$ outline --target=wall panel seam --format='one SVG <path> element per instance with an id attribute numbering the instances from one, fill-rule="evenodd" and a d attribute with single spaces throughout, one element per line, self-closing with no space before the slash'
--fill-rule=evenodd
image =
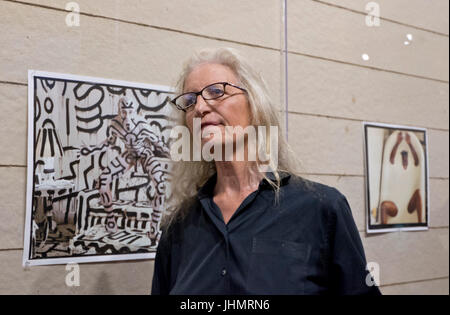
<path id="1" fill-rule="evenodd" d="M 25 168 L 28 166 L 24 165 L 8 164 L 0 164 L 0 168 Z"/>
<path id="2" fill-rule="evenodd" d="M 239 41 L 231 39 L 222 38 L 208 35 L 195 33 L 167 27 L 154 25 L 140 22 L 130 21 L 122 19 L 100 15 L 91 13 L 83 12 L 79 12 L 80 15 L 85 16 L 97 18 L 139 26 L 151 28 L 159 30 L 178 33 L 191 36 L 214 40 L 227 42 L 256 48 L 260 48 L 278 52 L 280 51 L 280 48 L 271 47 L 262 45 L 244 42 Z M 70 12 L 64 9 L 50 6 L 25 2 L 21 1 L 11 0 L 2 0 L 2 1 L 20 4 L 30 6 L 46 9 L 52 10 L 65 13 Z"/>
<path id="3" fill-rule="evenodd" d="M 417 78 L 427 80 L 438 82 L 446 84 L 449 84 L 449 81 L 435 78 L 418 75 L 398 71 L 394 70 L 379 68 L 380 67 L 368 66 L 359 64 L 330 58 L 313 55 L 303 53 L 294 51 L 288 51 L 289 54 L 297 55 L 331 62 L 348 65 L 356 67 L 363 68 L 371 70 L 385 72 L 405 76 Z"/>
<path id="4" fill-rule="evenodd" d="M 425 28 L 411 24 L 406 23 L 388 18 L 380 16 L 380 20 L 383 20 L 392 23 L 416 29 L 422 31 L 445 37 L 449 37 L 449 34 L 444 33 Z M 310 0 L 310 1 L 318 3 L 332 7 L 348 11 L 366 16 L 369 13 L 361 11 L 360 11 L 346 7 L 335 4 L 322 1 L 318 0 Z"/>
<path id="5" fill-rule="evenodd" d="M 287 113 L 289 114 L 300 115 L 317 117 L 321 117 L 339 120 L 357 121 L 360 122 L 367 121 L 367 119 L 350 118 L 348 117 L 334 116 L 319 114 L 302 112 L 294 111 L 288 111 Z M 449 132 L 449 129 L 440 128 L 424 126 L 425 125 L 412 125 L 415 127 L 419 127 L 426 128 L 430 130 L 433 130 L 445 132 Z M 9 84 L 23 86 L 28 86 L 28 84 L 26 83 L 15 82 L 9 81 L 1 81 L 0 79 L 0 84 L 5 84 L 5 85 Z M 369 120 L 372 122 L 377 122 L 386 123 L 385 121 Z M 280 112 L 284 113 L 284 110 Z"/>
<path id="6" fill-rule="evenodd" d="M 345 120 L 361 122 L 366 121 L 370 121 L 365 119 L 351 118 L 346 117 L 334 116 L 319 114 L 291 111 L 287 112 L 290 114 L 302 116 L 310 116 L 328 118 L 338 120 Z M 410 126 L 427 128 L 429 130 L 433 130 L 445 132 L 449 132 L 449 129 L 430 127 L 419 125 L 414 124 Z M 385 123 L 387 122 L 383 121 L 370 120 L 372 122 L 376 122 Z M 407 127 L 407 124 L 403 124 L 406 125 Z"/>
<path id="7" fill-rule="evenodd" d="M 310 176 L 330 176 L 349 177 L 365 177 L 365 175 L 363 174 L 349 174 L 331 173 L 311 173 L 303 172 L 299 174 L 301 175 Z M 449 177 L 443 177 L 429 176 L 430 179 L 437 180 L 449 180 Z"/>
<path id="8" fill-rule="evenodd" d="M 447 226 L 428 226 L 429 230 L 442 230 L 449 229 L 449 228 L 448 224 Z M 361 233 L 365 233 L 366 231 L 366 229 L 364 228 L 362 229 L 358 229 L 358 232 Z M 373 237 L 371 236 L 375 236 L 378 234 L 369 234 L 367 233 L 363 235 L 366 236 L 368 236 Z M 424 230 L 420 231 L 410 231 L 411 233 L 418 232 L 425 232 L 428 230 Z M 399 231 L 401 233 L 405 233 L 405 232 Z M 398 232 L 394 232 L 392 233 L 396 233 Z M 407 233 L 407 230 L 406 232 Z"/>
<path id="9" fill-rule="evenodd" d="M 276 52 L 280 52 L 280 48 L 271 47 L 228 39 L 222 38 L 190 32 L 159 26 L 139 22 L 135 22 L 116 18 L 93 14 L 84 12 L 78 14 L 90 17 L 98 18 L 140 26 L 152 28 L 159 30 L 167 31 L 196 37 L 225 42 L 256 48 L 265 49 Z M 449 83 L 449 81 L 417 75 L 381 68 L 362 65 L 354 63 L 318 56 L 292 51 L 288 51 L 289 54 L 300 55 L 306 57 L 344 64 L 355 66 L 357 67 L 386 72 L 428 80 L 444 83 Z M 11 0 L 0 0 L 2 1 L 20 4 L 67 13 L 68 11 L 64 9 L 52 7 L 46 5 L 34 4 L 21 1 Z"/>
<path id="10" fill-rule="evenodd" d="M 26 83 L 18 82 L 8 81 L 0 80 L 0 84 L 4 84 L 7 85 L 5 84 L 15 85 L 24 86 L 28 86 L 28 84 Z"/>
<path id="11" fill-rule="evenodd" d="M 299 175 L 310 176 L 327 176 L 348 177 L 360 177 L 364 178 L 366 176 L 363 174 L 351 174 L 331 173 L 309 173 L 301 172 L 303 173 L 299 173 Z M 18 165 L 4 164 L 0 164 L 0 169 L 3 168 L 25 168 L 28 166 L 24 165 Z M 436 180 L 449 180 L 449 177 L 444 177 L 430 176 L 429 179 Z"/>
<path id="12" fill-rule="evenodd" d="M 3 248 L 5 249 L 0 248 L 0 252 L 13 251 L 21 251 L 24 249 L 22 248 Z"/>
<path id="13" fill-rule="evenodd" d="M 438 227 L 429 227 L 430 230 L 442 230 L 449 229 L 449 226 L 442 226 Z M 0 252 L 3 251 L 8 251 L 23 250 L 23 248 L 0 248 Z M 358 232 L 361 233 L 361 234 L 366 232 L 365 229 L 358 229 Z M 367 236 L 366 233 L 364 236 Z M 423 231 L 421 232 L 425 232 L 427 231 Z M 364 238 L 366 237 L 362 237 Z M 372 237 L 372 234 L 371 235 Z"/>
<path id="14" fill-rule="evenodd" d="M 425 279 L 415 280 L 402 282 L 394 283 L 390 283 L 381 285 L 380 288 L 387 287 L 391 286 L 408 284 L 415 283 L 425 282 L 432 281 L 449 279 L 449 276 L 442 276 L 444 277 L 440 277 Z"/>

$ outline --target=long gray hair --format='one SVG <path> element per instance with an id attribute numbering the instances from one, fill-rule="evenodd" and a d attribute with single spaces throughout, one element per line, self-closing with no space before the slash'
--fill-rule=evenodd
<path id="1" fill-rule="evenodd" d="M 286 141 L 281 128 L 278 110 L 271 101 L 266 84 L 261 75 L 251 67 L 249 63 L 235 50 L 230 48 L 218 48 L 216 49 L 204 49 L 193 54 L 186 62 L 177 82 L 176 89 L 177 96 L 184 92 L 185 80 L 194 68 L 205 63 L 224 65 L 231 69 L 239 80 L 239 84 L 247 90 L 251 117 L 250 123 L 254 126 L 265 126 L 267 131 L 272 126 L 278 126 L 278 159 L 277 167 L 272 169 L 275 180 L 269 179 L 264 172 L 260 174 L 268 181 L 275 191 L 277 197 L 280 186 L 280 180 L 279 171 L 285 171 L 298 176 L 301 172 L 301 164 Z M 215 161 L 181 161 L 174 163 L 170 183 L 172 196 L 169 208 L 173 210 L 165 218 L 163 225 L 168 226 L 176 218 L 181 218 L 186 215 L 195 199 L 199 188 L 216 172 Z M 186 126 L 185 114 L 181 114 L 177 124 Z"/>

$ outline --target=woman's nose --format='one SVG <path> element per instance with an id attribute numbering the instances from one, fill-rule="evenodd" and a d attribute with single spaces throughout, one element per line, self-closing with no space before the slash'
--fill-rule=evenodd
<path id="1" fill-rule="evenodd" d="M 195 111 L 203 116 L 204 113 L 210 111 L 210 106 L 205 100 L 202 95 L 198 95 L 197 98 L 196 104 L 194 105 L 195 107 Z"/>

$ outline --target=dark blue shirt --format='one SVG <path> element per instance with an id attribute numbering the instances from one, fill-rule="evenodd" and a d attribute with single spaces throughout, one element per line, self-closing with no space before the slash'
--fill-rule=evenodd
<path id="1" fill-rule="evenodd" d="M 170 294 L 185 295 L 206 294 L 210 295 L 263 294 L 380 294 L 379 288 L 365 284 L 368 275 L 363 247 L 346 198 L 334 188 L 285 173 L 280 173 L 282 179 L 278 203 L 275 202 L 275 192 L 266 180 L 262 180 L 257 190 L 251 193 L 242 203 L 226 225 L 219 208 L 212 199 L 217 175 L 213 175 L 199 191 L 197 198 L 191 205 L 187 215 L 173 224 L 163 233 L 157 250 L 152 288 L 152 294 Z M 270 179 L 274 178 L 273 173 L 267 173 Z"/>

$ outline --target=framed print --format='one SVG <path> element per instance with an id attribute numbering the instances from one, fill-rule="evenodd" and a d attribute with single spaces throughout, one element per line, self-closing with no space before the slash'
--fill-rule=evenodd
<path id="1" fill-rule="evenodd" d="M 23 265 L 37 265 L 154 258 L 160 235 L 160 222 L 166 203 L 170 198 L 170 186 L 166 183 L 171 170 L 169 140 L 173 109 L 169 102 L 172 91 L 170 87 L 64 74 L 52 73 L 30 70 L 28 78 L 29 90 L 27 196 Z"/>
<path id="2" fill-rule="evenodd" d="M 429 215 L 428 167 L 427 140 L 427 129 L 394 125 L 364 122 L 363 126 L 364 132 L 364 139 L 366 202 L 366 224 L 368 233 L 404 230 L 421 230 L 428 229 Z"/>

